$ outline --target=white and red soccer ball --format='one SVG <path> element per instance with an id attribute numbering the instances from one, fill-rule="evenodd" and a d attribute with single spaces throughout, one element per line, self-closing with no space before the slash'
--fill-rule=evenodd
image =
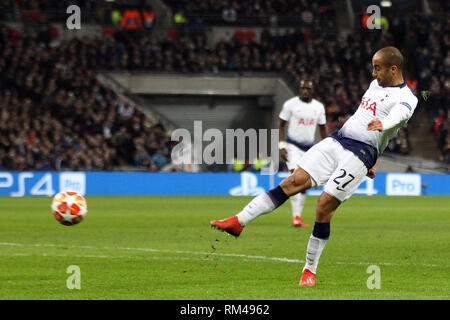
<path id="1" fill-rule="evenodd" d="M 84 197 L 76 192 L 70 191 L 63 191 L 55 195 L 52 202 L 51 207 L 54 216 L 57 221 L 64 225 L 69 226 L 77 224 L 81 222 L 87 213 L 87 203 Z"/>

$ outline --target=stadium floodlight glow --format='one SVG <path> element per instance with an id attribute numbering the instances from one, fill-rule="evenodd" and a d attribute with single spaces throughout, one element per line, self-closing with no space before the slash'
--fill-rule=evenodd
<path id="1" fill-rule="evenodd" d="M 384 7 L 390 7 L 392 6 L 392 2 L 388 0 L 382 0 L 380 3 L 381 6 Z"/>

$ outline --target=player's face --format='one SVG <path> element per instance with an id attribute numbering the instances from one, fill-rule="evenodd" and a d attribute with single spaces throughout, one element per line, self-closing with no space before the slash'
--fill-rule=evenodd
<path id="1" fill-rule="evenodd" d="M 392 75 L 390 71 L 390 69 L 380 58 L 376 53 L 372 60 L 372 67 L 373 65 L 372 75 L 376 80 L 377 78 L 378 84 L 382 87 L 390 86 L 393 80 Z"/>
<path id="2" fill-rule="evenodd" d="M 312 100 L 313 90 L 313 85 L 311 81 L 302 81 L 300 82 L 299 91 L 299 95 L 301 100 L 307 102 L 311 101 Z"/>

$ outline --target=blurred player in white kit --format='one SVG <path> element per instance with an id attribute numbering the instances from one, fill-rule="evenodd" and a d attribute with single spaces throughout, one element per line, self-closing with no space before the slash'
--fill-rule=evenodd
<path id="1" fill-rule="evenodd" d="M 301 158 L 313 145 L 315 141 L 316 128 L 319 127 L 321 138 L 325 139 L 327 136 L 325 107 L 322 103 L 313 98 L 313 81 L 306 79 L 301 79 L 299 87 L 299 95 L 290 99 L 285 102 L 279 115 L 279 141 L 280 153 L 282 160 L 286 162 L 287 167 L 292 174 L 296 168 Z M 305 193 L 300 192 L 290 197 L 293 218 L 291 225 L 297 227 L 309 227 L 309 225 L 302 220 L 301 216 L 305 202 Z M 287 125 L 287 135 L 285 136 L 286 123 Z"/>
<path id="2" fill-rule="evenodd" d="M 340 204 L 351 197 L 366 175 L 373 179 L 376 173 L 375 164 L 378 158 L 384 151 L 389 141 L 412 116 L 417 104 L 418 100 L 407 86 L 402 73 L 403 67 L 403 56 L 396 47 L 384 47 L 376 52 L 372 59 L 372 75 L 375 79 L 370 84 L 354 114 L 348 119 L 340 130 L 316 144 L 306 152 L 298 164 L 298 168 L 277 187 L 256 197 L 238 214 L 227 219 L 210 221 L 211 226 L 238 237 L 245 226 L 260 215 L 271 212 L 280 206 L 290 197 L 300 192 L 304 192 L 308 189 L 324 186 L 324 190 L 319 197 L 316 209 L 315 224 L 307 246 L 305 263 L 299 285 L 313 286 L 316 282 L 316 273 L 319 259 L 330 235 L 330 221 Z"/>

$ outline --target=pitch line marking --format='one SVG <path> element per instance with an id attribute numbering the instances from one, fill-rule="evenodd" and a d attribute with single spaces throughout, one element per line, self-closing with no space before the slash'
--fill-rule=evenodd
<path id="1" fill-rule="evenodd" d="M 305 260 L 294 259 L 283 257 L 278 257 L 256 256 L 241 254 L 223 253 L 196 251 L 174 250 L 132 247 L 115 247 L 103 246 L 99 247 L 93 246 L 79 245 L 45 244 L 24 244 L 18 243 L 0 242 L 0 246 L 35 247 L 50 247 L 61 248 L 63 247 L 77 249 L 85 249 L 108 250 L 117 251 L 121 250 L 126 251 L 138 251 L 159 253 L 199 255 L 226 257 L 239 257 L 248 260 L 254 260 L 271 261 L 293 263 L 305 263 Z M 347 265 L 371 265 L 373 264 L 389 266 L 400 266 L 403 264 L 386 262 L 349 262 L 351 261 L 341 262 L 338 261 L 334 264 Z M 418 266 L 431 267 L 440 267 L 440 265 L 432 264 L 421 264 Z M 79 255 L 79 257 L 89 257 L 86 255 Z M 108 256 L 101 256 L 105 258 L 115 258 Z M 123 258 L 133 258 L 128 256 Z M 90 256 L 93 257 L 102 257 L 100 256 Z M 73 255 L 65 255 L 68 256 L 75 256 Z M 411 266 L 411 263 L 407 264 Z"/>
<path id="2" fill-rule="evenodd" d="M 112 247 L 104 246 L 100 247 L 90 246 L 63 245 L 59 244 L 24 244 L 16 243 L 0 242 L 0 246 L 17 246 L 22 247 L 26 246 L 37 247 L 64 247 L 78 249 L 86 249 L 109 250 L 138 251 L 148 252 L 165 253 L 174 254 L 172 253 L 182 254 L 201 255 L 231 257 L 240 257 L 248 259 L 255 259 L 271 261 L 276 261 L 294 263 L 302 263 L 306 262 L 302 260 L 276 257 L 256 256 L 247 255 L 243 254 L 221 253 L 210 252 L 194 251 L 174 250 L 170 250 L 149 248 L 145 248 L 121 247 Z"/>
<path id="3" fill-rule="evenodd" d="M 0 256 L 17 257 L 30 257 L 34 256 L 38 257 L 54 257 L 77 258 L 83 258 L 106 259 L 128 259 L 147 260 L 145 261 L 152 260 L 185 260 L 194 261 L 192 260 L 201 261 L 206 261 L 202 258 L 184 257 L 174 256 L 176 257 L 156 257 L 134 256 L 118 256 L 96 255 L 84 255 L 76 254 L 72 255 L 68 254 L 38 253 L 37 254 L 25 253 L 0 253 Z"/>

